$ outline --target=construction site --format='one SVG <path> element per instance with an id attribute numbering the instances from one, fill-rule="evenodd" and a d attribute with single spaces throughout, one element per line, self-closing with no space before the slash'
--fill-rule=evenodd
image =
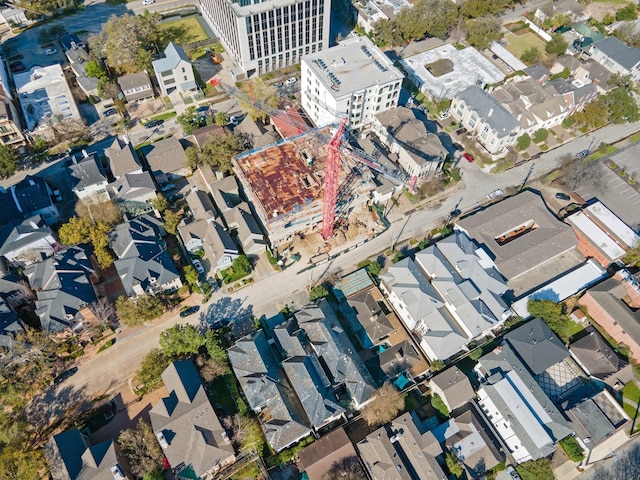
<path id="1" fill-rule="evenodd" d="M 234 160 L 234 170 L 255 210 L 267 231 L 272 247 L 291 245 L 295 238 L 305 239 L 304 244 L 295 246 L 315 252 L 325 243 L 320 234 L 323 217 L 328 148 L 336 127 L 327 126 L 321 129 L 313 129 L 291 138 L 240 154 Z M 337 174 L 337 192 L 335 196 L 335 230 L 330 241 L 335 244 L 374 232 L 381 227 L 368 211 L 367 204 L 371 197 L 371 192 L 379 186 L 373 181 L 373 172 L 348 155 L 341 154 Z"/>

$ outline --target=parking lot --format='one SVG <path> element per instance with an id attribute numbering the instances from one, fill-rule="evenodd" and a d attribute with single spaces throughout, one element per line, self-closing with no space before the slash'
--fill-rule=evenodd
<path id="1" fill-rule="evenodd" d="M 577 188 L 576 192 L 586 201 L 596 198 L 601 201 L 619 217 L 634 229 L 640 224 L 640 193 L 623 178 L 610 169 L 607 165 L 610 160 L 624 169 L 632 178 L 634 174 L 637 181 L 640 174 L 640 144 L 614 155 L 608 160 L 602 161 L 602 188 L 597 189 L 592 185 L 585 185 Z"/>

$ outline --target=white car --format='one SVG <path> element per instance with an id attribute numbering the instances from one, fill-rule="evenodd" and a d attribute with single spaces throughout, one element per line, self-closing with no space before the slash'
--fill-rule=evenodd
<path id="1" fill-rule="evenodd" d="M 204 274 L 205 271 L 204 268 L 201 263 L 198 259 L 195 259 L 191 261 L 196 270 L 199 274 Z"/>
<path id="2" fill-rule="evenodd" d="M 285 83 L 288 85 L 292 85 L 296 83 L 297 82 L 297 78 L 296 77 L 292 77 L 288 79 L 287 79 Z"/>
<path id="3" fill-rule="evenodd" d="M 498 198 L 504 195 L 504 193 L 502 189 L 497 189 L 487 195 L 487 199 L 490 200 L 494 200 L 492 199 Z"/>
<path id="4" fill-rule="evenodd" d="M 444 120 L 450 117 L 450 115 L 449 110 L 444 110 L 439 116 L 440 120 Z"/>
<path id="5" fill-rule="evenodd" d="M 143 0 L 142 6 L 143 5 L 150 5 L 156 2 L 154 1 L 156 0 Z"/>
<path id="6" fill-rule="evenodd" d="M 45 50 L 45 54 L 48 55 L 53 55 L 57 53 L 57 49 L 53 48 L 48 48 Z"/>

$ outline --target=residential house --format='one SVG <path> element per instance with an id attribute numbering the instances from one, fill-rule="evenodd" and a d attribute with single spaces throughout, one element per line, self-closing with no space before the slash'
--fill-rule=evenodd
<path id="1" fill-rule="evenodd" d="M 588 289 L 583 296 L 579 299 L 579 303 L 587 309 L 588 313 L 617 343 L 625 345 L 630 350 L 630 357 L 636 361 L 640 361 L 640 282 L 636 275 L 632 275 L 624 269 L 622 275 L 610 278 Z"/>
<path id="2" fill-rule="evenodd" d="M 568 109 L 568 117 L 577 112 L 581 111 L 585 108 L 587 104 L 594 100 L 598 94 L 598 89 L 596 84 L 590 83 L 582 86 L 579 82 L 573 81 L 569 81 L 559 78 L 549 82 L 547 86 L 553 88 L 558 95 L 562 96 Z"/>
<path id="3" fill-rule="evenodd" d="M 429 360 L 446 360 L 465 350 L 470 341 L 490 335 L 493 330 L 499 329 L 510 313 L 503 297 L 507 290 L 507 284 L 491 259 L 464 233 L 458 232 L 415 254 L 415 259 L 406 258 L 390 266 L 387 273 L 381 276 L 381 290 L 387 294 L 390 302 L 405 325 L 416 336 L 423 351 Z"/>
<path id="4" fill-rule="evenodd" d="M 309 129 L 308 125 L 302 117 L 298 108 L 287 106 L 285 111 L 278 112 L 277 114 L 270 116 L 270 121 L 283 139 L 285 139 L 296 136 Z"/>
<path id="5" fill-rule="evenodd" d="M 249 206 L 246 202 L 242 202 L 224 215 L 228 226 L 236 236 L 238 241 L 242 248 L 242 250 L 246 255 L 255 257 L 265 252 L 267 247 L 267 243 L 264 235 Z"/>
<path id="6" fill-rule="evenodd" d="M 338 122 L 346 116 L 352 129 L 359 130 L 368 126 L 372 123 L 376 114 L 397 107 L 403 75 L 368 37 L 350 37 L 331 48 L 304 56 L 301 63 L 301 103 L 308 117 L 319 127 Z"/>
<path id="7" fill-rule="evenodd" d="M 4 86 L 0 84 L 0 144 L 18 149 L 19 153 L 23 153 L 27 142 L 26 141 L 21 128 L 18 111 L 12 100 L 4 91 Z"/>
<path id="8" fill-rule="evenodd" d="M 81 43 L 79 44 L 74 42 L 70 49 L 65 49 L 64 53 L 75 76 L 78 84 L 87 97 L 99 98 L 98 87 L 98 79 L 87 75 L 86 68 L 87 62 L 91 61 L 91 57 L 85 46 Z"/>
<path id="9" fill-rule="evenodd" d="M 162 95 L 167 96 L 173 92 L 177 92 L 184 94 L 197 90 L 198 86 L 195 79 L 192 65 L 182 47 L 170 41 L 164 51 L 164 57 L 153 61 L 152 63 L 156 78 Z"/>
<path id="10" fill-rule="evenodd" d="M 117 179 L 127 173 L 140 173 L 144 170 L 135 150 L 132 147 L 127 136 L 120 140 L 117 136 L 113 138 L 111 145 L 105 149 L 104 154 L 108 161 L 109 168 L 113 177 Z"/>
<path id="11" fill-rule="evenodd" d="M 343 471 L 347 469 L 356 478 L 363 478 L 364 473 L 361 469 L 359 460 L 356 452 L 349 438 L 343 428 L 338 428 L 327 435 L 322 437 L 311 444 L 303 448 L 298 454 L 298 464 L 300 471 L 304 473 L 309 480 L 323 480 L 328 476 L 333 477 L 337 477 L 341 476 Z"/>
<path id="12" fill-rule="evenodd" d="M 277 361 L 264 331 L 261 330 L 238 340 L 227 352 L 230 363 L 250 408 L 257 414 L 269 445 L 277 451 L 281 451 L 312 433 L 311 429 L 302 422 L 289 396 L 291 389 L 278 366 Z"/>
<path id="13" fill-rule="evenodd" d="M 164 233 L 161 221 L 150 215 L 143 215 L 116 226 L 110 234 L 110 245 L 117 257 L 114 266 L 121 280 L 123 293 L 128 296 L 141 295 L 147 293 L 156 293 L 176 290 L 182 286 L 180 274 L 170 255 L 162 238 Z"/>
<path id="14" fill-rule="evenodd" d="M 433 429 L 432 434 L 444 449 L 452 453 L 460 462 L 464 468 L 469 479 L 481 478 L 500 463 L 505 461 L 505 455 L 498 447 L 497 441 L 490 432 L 488 425 L 480 417 L 473 408 L 468 408 L 462 413 Z"/>
<path id="15" fill-rule="evenodd" d="M 82 157 L 74 157 L 72 162 L 68 169 L 68 176 L 70 180 L 71 188 L 78 200 L 83 202 L 88 205 L 107 202 L 111 199 L 107 190 L 107 178 L 96 154 L 93 153 Z"/>
<path id="16" fill-rule="evenodd" d="M 38 318 L 43 331 L 53 334 L 67 334 L 82 325 L 83 316 L 82 310 L 98 300 L 92 282 L 96 280 L 93 266 L 85 249 L 80 246 L 73 246 L 60 251 L 40 262 L 29 265 L 24 269 L 24 275 L 36 297 L 35 304 L 35 314 Z"/>
<path id="17" fill-rule="evenodd" d="M 453 99 L 450 109 L 452 117 L 463 126 L 486 151 L 490 156 L 497 156 L 504 155 L 507 147 L 515 144 L 517 137 L 521 135 L 523 131 L 521 125 L 514 117 L 500 102 L 477 86 L 473 85 L 458 93 Z"/>
<path id="18" fill-rule="evenodd" d="M 587 22 L 591 17 L 591 12 L 576 0 L 558 0 L 553 2 L 549 2 L 546 6 L 536 9 L 535 13 L 535 17 L 539 22 L 543 22 L 546 20 L 550 20 L 559 15 L 567 16 L 571 20 L 571 24 L 579 22 Z"/>
<path id="19" fill-rule="evenodd" d="M 2 8 L 0 11 L 0 19 L 8 28 L 12 30 L 26 27 L 33 23 L 33 20 L 29 20 L 26 14 L 26 10 L 19 8 Z M 4 3 L 3 6 L 7 6 Z"/>
<path id="20" fill-rule="evenodd" d="M 633 379 L 633 375 L 631 365 L 619 357 L 615 349 L 611 347 L 605 339 L 601 336 L 599 332 L 592 327 L 587 327 L 588 334 L 572 343 L 569 347 L 569 351 L 572 357 L 591 379 L 607 385 L 613 389 L 619 390 L 624 384 Z"/>
<path id="21" fill-rule="evenodd" d="M 121 176 L 114 182 L 108 185 L 108 191 L 113 202 L 123 209 L 130 218 L 149 213 L 153 210 L 152 201 L 157 197 L 156 186 L 149 172 L 145 172 L 136 173 L 127 173 Z"/>
<path id="22" fill-rule="evenodd" d="M 550 70 L 553 75 L 558 74 L 564 71 L 565 69 L 569 71 L 571 84 L 576 88 L 580 88 L 589 84 L 595 85 L 597 94 L 605 94 L 615 86 L 609 84 L 609 80 L 612 78 L 613 74 L 598 63 L 592 60 L 584 62 L 577 59 L 576 56 L 566 54 L 558 57 Z"/>
<path id="23" fill-rule="evenodd" d="M 640 81 L 640 48 L 629 47 L 617 38 L 612 36 L 595 42 L 589 47 L 588 54 L 592 60 L 597 62 L 614 74 L 626 75 L 631 77 L 634 82 Z"/>
<path id="24" fill-rule="evenodd" d="M 151 172 L 156 183 L 164 183 L 189 174 L 190 170 L 186 165 L 186 158 L 183 145 L 178 138 L 173 136 L 160 140 L 142 148 L 141 151 L 147 166 L 147 170 Z"/>
<path id="25" fill-rule="evenodd" d="M 64 51 L 74 49 L 85 46 L 84 42 L 75 34 L 71 33 L 72 34 L 66 34 L 59 38 L 59 41 Z"/>
<path id="26" fill-rule="evenodd" d="M 45 67 L 36 66 L 27 72 L 14 74 L 14 80 L 18 96 L 25 118 L 27 130 L 31 131 L 47 129 L 50 125 L 69 120 L 80 121 L 82 118 L 61 65 L 56 63 Z"/>
<path id="27" fill-rule="evenodd" d="M 56 241 L 51 230 L 46 224 L 40 215 L 36 215 L 23 221 L 17 220 L 0 227 L 0 256 L 4 257 L 8 262 L 14 265 L 28 265 L 53 254 L 57 245 Z"/>
<path id="28" fill-rule="evenodd" d="M 370 478 L 389 480 L 443 480 L 447 478 L 437 459 L 443 453 L 441 447 L 426 423 L 421 421 L 414 412 L 408 412 L 370 434 L 363 440 L 357 444 L 357 449 Z"/>
<path id="29" fill-rule="evenodd" d="M 556 450 L 558 441 L 574 433 L 551 400 L 536 381 L 509 343 L 505 342 L 497 349 L 481 357 L 476 369 L 482 385 L 477 392 L 479 405 L 486 417 L 509 450 L 516 462 L 520 463 L 549 456 Z M 527 329 L 526 324 L 518 329 Z"/>
<path id="30" fill-rule="evenodd" d="M 577 249 L 578 241 L 570 226 L 558 219 L 549 209 L 541 196 L 530 190 L 525 190 L 517 195 L 507 198 L 457 222 L 454 229 L 466 232 L 493 260 L 497 268 L 508 280 L 508 284 L 516 296 L 523 294 L 573 268 L 583 262 L 584 258 Z"/>
<path id="31" fill-rule="evenodd" d="M 212 196 L 216 206 L 221 214 L 224 215 L 231 210 L 243 202 L 238 184 L 236 180 L 235 176 L 231 175 L 213 182 L 207 182 L 209 190 Z M 198 167 L 201 172 L 204 167 Z"/>
<path id="32" fill-rule="evenodd" d="M 403 8 L 410 8 L 414 5 L 406 0 L 395 2 L 387 0 L 377 2 L 369 0 L 364 2 L 355 4 L 354 5 L 358 13 L 356 22 L 358 26 L 362 27 L 367 34 L 373 31 L 374 24 L 381 20 L 394 20 Z"/>
<path id="33" fill-rule="evenodd" d="M 532 78 L 527 78 L 517 82 L 508 82 L 494 89 L 491 95 L 506 108 L 522 127 L 524 133 L 531 135 L 536 131 L 543 128 L 551 128 L 561 123 L 569 113 L 569 109 L 563 97 L 552 88 L 542 85 Z"/>
<path id="34" fill-rule="evenodd" d="M 17 218 L 29 218 L 37 215 L 41 216 L 47 225 L 51 226 L 59 221 L 59 213 L 57 208 L 52 199 L 53 193 L 51 189 L 44 178 L 35 176 L 27 175 L 23 180 L 11 186 L 8 192 L 2 195 L 6 200 L 3 204 L 3 211 L 6 206 L 8 214 L 16 218 L 15 212 L 16 208 L 18 212 Z"/>
<path id="35" fill-rule="evenodd" d="M 44 453 L 53 480 L 123 480 L 135 478 L 128 471 L 128 466 L 125 458 L 119 448 L 117 443 L 112 440 L 108 440 L 94 445 L 90 445 L 85 435 L 76 429 L 72 429 L 55 435 L 45 444 Z"/>
<path id="36" fill-rule="evenodd" d="M 595 258 L 602 266 L 607 267 L 625 255 L 627 251 L 636 245 L 640 240 L 640 236 L 602 203 L 597 201 L 579 211 L 566 217 L 565 221 L 571 225 L 579 241 L 578 247 L 585 256 Z"/>
<path id="37" fill-rule="evenodd" d="M 118 77 L 118 83 L 128 103 L 141 102 L 154 98 L 154 91 L 148 74 L 144 71 Z"/>
<path id="38" fill-rule="evenodd" d="M 372 125 L 372 129 L 391 152 L 398 155 L 398 162 L 404 171 L 416 181 L 420 178 L 433 176 L 441 171 L 447 153 L 439 138 L 436 134 L 429 132 L 425 123 L 427 119 L 423 113 L 416 109 L 411 109 L 402 106 L 375 115 Z"/>
<path id="39" fill-rule="evenodd" d="M 582 447 L 588 452 L 612 436 L 617 432 L 627 427 L 630 418 L 622 407 L 607 390 L 603 390 L 591 397 L 585 399 L 564 411 L 571 422 L 577 438 Z"/>
<path id="40" fill-rule="evenodd" d="M 369 289 L 351 296 L 346 303 L 355 315 L 362 328 L 358 328 L 356 334 L 360 342 L 364 348 L 370 348 L 376 345 L 383 344 L 389 337 L 396 330 L 383 310 L 376 296 L 373 289 Z"/>
<path id="41" fill-rule="evenodd" d="M 214 137 L 225 138 L 227 134 L 225 128 L 216 124 L 212 124 L 197 129 L 192 132 L 193 143 L 199 148 L 202 148 L 205 143 Z M 205 168 L 210 168 L 208 167 L 202 167 Z"/>
<path id="42" fill-rule="evenodd" d="M 0 298 L 0 359 L 3 358 L 5 353 L 12 353 L 15 347 L 21 343 L 17 341 L 19 336 L 24 335 L 26 331 L 23 323 L 16 313 L 10 308 L 5 300 Z"/>
<path id="43" fill-rule="evenodd" d="M 437 394 L 442 400 L 450 412 L 472 400 L 475 394 L 470 381 L 466 374 L 460 370 L 456 365 L 443 371 L 435 375 L 429 379 L 428 385 L 432 393 Z"/>
<path id="44" fill-rule="evenodd" d="M 191 478 L 212 479 L 217 472 L 235 462 L 235 452 L 227 435 L 221 424 L 209 399 L 196 369 L 191 360 L 173 361 L 162 373 L 162 380 L 169 394 L 153 406 L 149 413 L 152 428 L 168 462 L 175 471 L 178 478 Z"/>
<path id="45" fill-rule="evenodd" d="M 540 64 L 535 64 L 528 67 L 523 70 L 524 74 L 525 73 L 531 78 L 542 85 L 544 85 L 552 74 L 561 72 L 563 68 L 560 68 L 557 72 L 553 72 L 548 69 L 544 66 Z M 563 55 L 566 57 L 573 58 L 569 55 Z M 556 63 L 559 61 L 557 59 Z"/>

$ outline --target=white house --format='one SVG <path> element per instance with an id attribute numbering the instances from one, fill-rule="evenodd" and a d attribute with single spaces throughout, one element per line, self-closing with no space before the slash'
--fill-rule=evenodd
<path id="1" fill-rule="evenodd" d="M 600 64 L 614 74 L 629 75 L 636 82 L 640 80 L 640 49 L 629 47 L 615 37 L 608 37 L 593 43 L 589 48 L 588 53 L 592 59 Z"/>
<path id="2" fill-rule="evenodd" d="M 198 89 L 192 65 L 182 47 L 170 42 L 164 51 L 164 57 L 152 62 L 153 67 L 162 95 L 167 96 L 174 91 L 178 91 L 184 93 Z"/>
<path id="3" fill-rule="evenodd" d="M 301 66 L 302 78 L 301 90 L 303 107 L 310 119 L 319 127 L 336 122 L 347 117 L 351 129 L 361 129 L 373 122 L 375 115 L 397 106 L 403 78 L 402 74 L 384 54 L 366 37 L 350 37 L 330 49 L 303 57 Z"/>
<path id="4" fill-rule="evenodd" d="M 73 192 L 80 201 L 88 201 L 91 203 L 101 203 L 109 201 L 110 198 L 107 189 L 107 179 L 95 154 L 87 155 L 83 152 L 84 157 L 78 158 L 74 158 L 74 162 L 68 167 L 71 186 Z"/>

